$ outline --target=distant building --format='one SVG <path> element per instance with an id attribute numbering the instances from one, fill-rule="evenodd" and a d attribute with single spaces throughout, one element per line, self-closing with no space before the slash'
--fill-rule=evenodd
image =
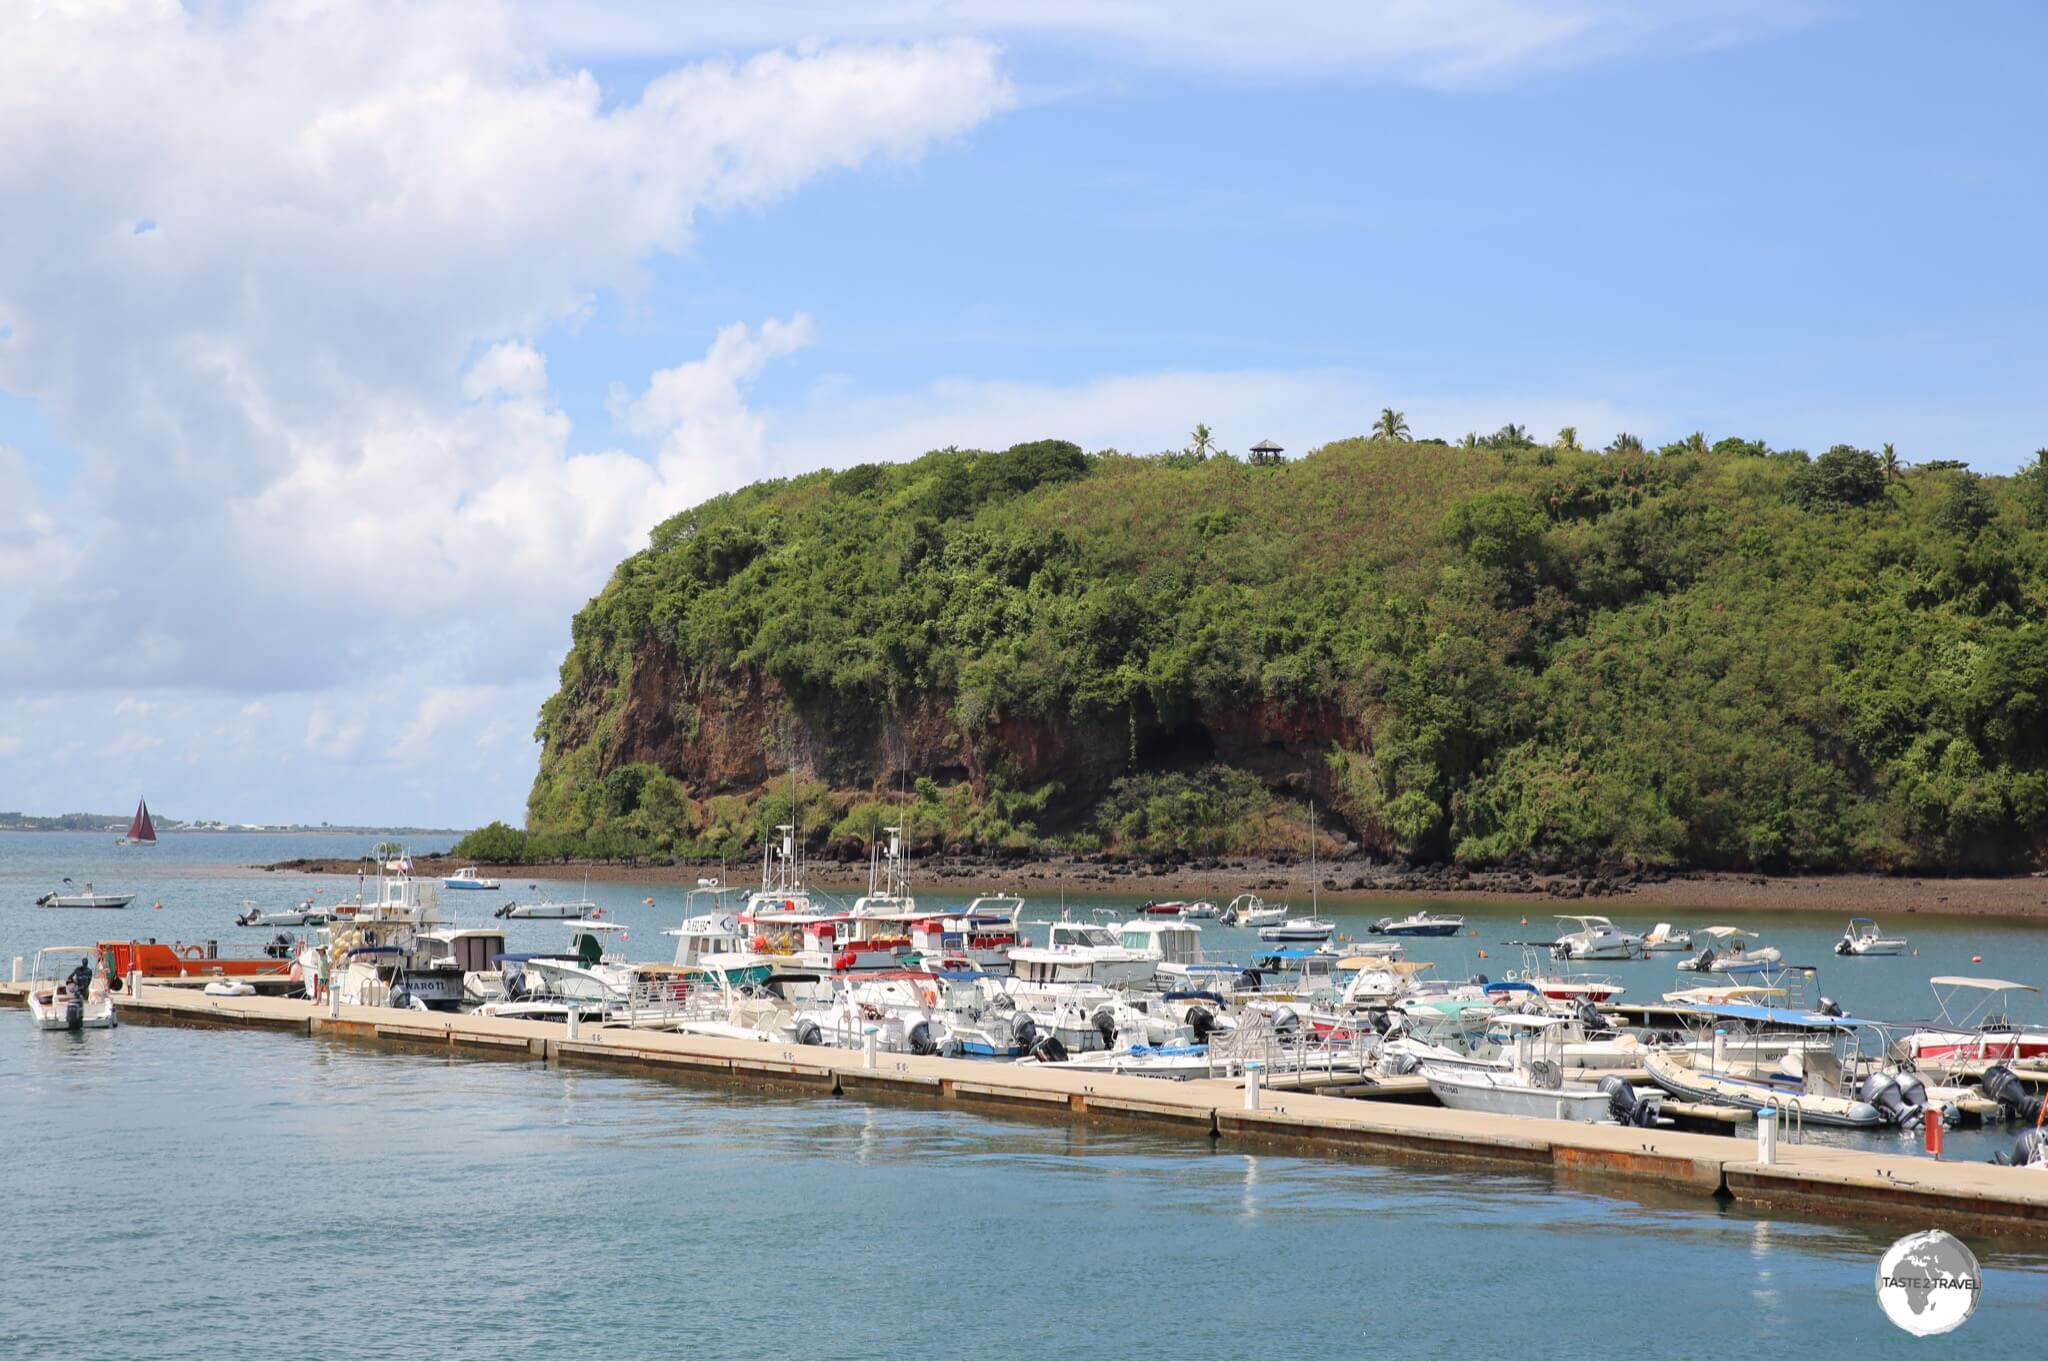
<path id="1" fill-rule="evenodd" d="M 1283 448 L 1268 438 L 1250 447 L 1250 462 L 1259 465 L 1273 465 L 1283 463 Z"/>

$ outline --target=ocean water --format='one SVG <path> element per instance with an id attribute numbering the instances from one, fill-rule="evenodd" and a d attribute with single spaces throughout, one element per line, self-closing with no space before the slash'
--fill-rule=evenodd
<path id="1" fill-rule="evenodd" d="M 10 1134 L 0 1180 L 13 1231 L 0 1240 L 0 1356 L 1003 1356 L 2030 1357 L 2048 1327 L 2048 1253 L 1977 1239 L 1984 1293 L 1976 1316 L 1952 1336 L 1913 1341 L 1885 1321 L 1872 1291 L 1878 1254 L 1903 1231 L 1773 1219 L 1699 1200 L 1617 1200 L 1529 1175 L 1458 1172 L 1256 1153 L 1155 1131 L 1046 1124 L 930 1105 L 793 1096 L 530 1063 L 433 1057 L 303 1037 L 132 1026 L 85 1036 L 30 1033 L 20 1012 L 0 1013 L 0 1075 Z"/>
<path id="2" fill-rule="evenodd" d="M 777 1095 L 639 1076 L 385 1051 L 327 1039 L 137 1027 L 80 1036 L 33 1034 L 21 1012 L 0 1011 L 0 1077 L 9 1133 L 0 1186 L 17 1231 L 0 1242 L 0 1355 L 902 1356 L 2029 1356 L 2048 1327 L 2048 1252 L 2020 1245 L 1973 1241 L 1986 1270 L 1984 1304 L 1958 1334 L 1913 1342 L 1883 1319 L 1872 1290 L 1877 1254 L 1904 1228 L 1824 1225 L 1683 1198 L 1616 1199 L 1525 1175 L 1476 1174 L 1244 1151 L 1168 1133 L 1048 1124 L 920 1104 Z M 60 940 L 139 935 L 253 949 L 266 934 L 231 926 L 245 899 L 271 906 L 354 891 L 354 877 L 264 874 L 247 866 L 298 855 L 359 855 L 375 838 L 210 835 L 135 853 L 84 834 L 0 834 L 0 959 Z M 1760 929 L 1853 1011 L 1903 1019 L 1931 1011 L 1927 976 L 1945 971 L 2048 980 L 2048 948 L 2026 924 L 1909 916 L 1884 924 L 1914 941 L 1919 956 L 1843 961 L 1828 953 L 1843 924 L 1829 916 L 1712 917 Z M 1448 976 L 1517 967 L 1516 939 L 1549 937 L 1548 902 L 1469 909 L 1474 935 L 1414 947 Z M 589 895 L 625 924 L 631 954 L 665 959 L 684 898 L 674 885 L 591 883 Z M 136 907 L 113 913 L 35 909 L 31 901 L 64 875 L 139 892 Z M 1645 998 L 1685 981 L 1665 958 L 1603 968 Z M 531 880 L 496 894 L 443 892 L 444 908 L 479 922 Z M 1346 934 L 1405 906 L 1379 900 L 1325 905 Z M 1949 1156 L 1982 1158 L 2010 1136 L 1956 1131 Z M 1135 898 L 1067 896 L 1066 912 L 1120 916 Z M 1256 951 L 1254 936 L 1208 925 L 1204 938 L 1223 954 Z M 510 924 L 514 945 L 554 941 L 559 924 Z M 1896 1135 L 1827 1137 L 1900 1150 Z M 1031 920 L 1058 916 L 1057 899 L 1031 902 Z"/>

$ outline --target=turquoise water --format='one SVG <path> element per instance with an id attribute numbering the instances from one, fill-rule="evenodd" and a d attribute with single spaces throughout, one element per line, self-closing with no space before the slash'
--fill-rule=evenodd
<path id="1" fill-rule="evenodd" d="M 1548 1179 L 1256 1154 L 1164 1133 L 1019 1121 L 960 1109 L 771 1095 L 619 1074 L 399 1053 L 301 1037 L 137 1027 L 81 1037 L 29 1033 L 22 1013 L 0 1013 L 0 1090 L 7 1093 L 9 1151 L 0 1171 L 12 1232 L 0 1241 L 0 1355 L 169 1356 L 1271 1356 L 2036 1357 L 2048 1322 L 2048 1256 L 1977 1240 L 1985 1291 L 1978 1314 L 1953 1336 L 1915 1342 L 1885 1321 L 1872 1294 L 1876 1257 L 1898 1232 L 1774 1220 L 1696 1200 L 1644 1203 L 1555 1188 Z"/>
<path id="2" fill-rule="evenodd" d="M 1535 1178 L 1254 1154 L 1169 1133 L 1030 1123 L 957 1109 L 727 1090 L 635 1076 L 390 1052 L 307 1038 L 139 1027 L 83 1036 L 32 1034 L 20 1012 L 0 1012 L 0 1078 L 10 1134 L 0 1184 L 17 1230 L 0 1243 L 0 1355 L 576 1355 L 2031 1356 L 2048 1326 L 2048 1253 L 1973 1240 L 1986 1269 L 1984 1305 L 1947 1339 L 1912 1341 L 1884 1320 L 1871 1291 L 1877 1253 L 1901 1230 L 1777 1220 L 1695 1199 L 1612 1199 Z M 231 927 L 244 898 L 272 906 L 353 888 L 353 878 L 263 875 L 240 865 L 301 855 L 357 855 L 370 838 L 180 837 L 139 856 L 79 834 L 0 834 L 0 955 L 65 938 L 127 933 L 254 947 L 264 934 Z M 1827 953 L 1842 925 L 1831 916 L 1691 917 L 1757 926 L 1851 1009 L 1904 1018 L 1927 1011 L 1927 974 L 1954 971 L 2048 978 L 2048 950 L 2028 926 L 1908 917 L 1885 925 L 1914 939 L 1918 959 L 1842 961 Z M 1417 948 L 1449 975 L 1519 964 L 1506 939 L 1547 936 L 1547 903 L 1471 910 L 1479 935 Z M 683 899 L 675 886 L 591 884 L 640 957 L 665 957 Z M 141 894 L 125 913 L 50 912 L 30 903 L 63 873 Z M 1609 968 L 1644 998 L 1677 982 L 1670 958 Z M 1377 900 L 1330 910 L 1351 933 L 1397 906 Z M 505 895 L 443 894 L 444 906 L 482 920 Z M 1979 1158 L 2005 1136 L 1951 1133 L 1951 1153 Z M 1250 934 L 1209 927 L 1204 936 L 1224 950 L 1256 948 Z M 514 940 L 552 941 L 558 925 L 513 923 Z M 1077 915 L 1135 899 L 1068 897 Z"/>

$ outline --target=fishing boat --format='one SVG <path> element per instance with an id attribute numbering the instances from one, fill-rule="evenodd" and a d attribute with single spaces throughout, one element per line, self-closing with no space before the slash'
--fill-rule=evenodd
<path id="1" fill-rule="evenodd" d="M 127 831 L 123 837 L 116 839 L 116 846 L 133 846 L 152 847 L 157 844 L 157 834 L 145 799 L 141 799 Z"/>
<path id="2" fill-rule="evenodd" d="M 1532 947 L 1524 946 L 1523 968 L 1505 970 L 1501 979 L 1483 985 L 1489 995 L 1511 1002 L 1520 1002 L 1520 994 L 1531 991 L 1554 1001 L 1575 1004 L 1582 1002 L 1601 1004 L 1619 997 L 1625 990 L 1616 976 L 1573 971 L 1567 963 L 1560 972 L 1552 973 L 1540 967 Z"/>
<path id="3" fill-rule="evenodd" d="M 136 972 L 146 979 L 219 976 L 252 978 L 290 975 L 293 964 L 291 948 L 278 955 L 272 942 L 261 956 L 221 955 L 217 942 L 191 943 L 132 941 L 100 941 L 96 950 L 115 986 Z"/>
<path id="4" fill-rule="evenodd" d="M 1842 938 L 1835 946 L 1835 954 L 1843 956 L 1891 956 L 1903 954 L 1909 946 L 1904 938 L 1892 938 L 1883 936 L 1876 922 L 1869 918 L 1854 918 L 1849 923 Z"/>
<path id="5" fill-rule="evenodd" d="M 79 946 L 49 946 L 37 951 L 32 962 L 25 1000 L 34 1028 L 46 1031 L 72 1031 L 112 1028 L 116 1023 L 108 976 L 98 948 Z M 75 956 L 78 964 L 62 977 L 56 972 Z"/>
<path id="6" fill-rule="evenodd" d="M 2010 1017 L 2010 994 L 2041 992 L 2034 986 L 2002 979 L 1938 975 L 1929 981 L 1939 1009 L 1937 1018 L 1906 1036 L 1901 1045 L 1907 1055 L 1922 1068 L 1946 1070 L 1975 1067 L 1991 1063 L 2048 1056 L 2048 1026 L 2019 1024 Z"/>
<path id="7" fill-rule="evenodd" d="M 1698 956 L 1678 962 L 1676 968 L 1682 971 L 1713 972 L 1724 970 L 1728 965 L 1753 963 L 1774 964 L 1782 962 L 1783 956 L 1777 948 L 1752 944 L 1759 934 L 1730 926 L 1709 926 L 1699 933 L 1709 939 L 1709 943 Z"/>
<path id="8" fill-rule="evenodd" d="M 1260 895 L 1247 892 L 1235 896 L 1222 912 L 1220 920 L 1223 925 L 1244 928 L 1259 928 L 1283 923 L 1289 917 L 1289 909 L 1284 905 L 1268 906 Z"/>
<path id="9" fill-rule="evenodd" d="M 1381 918 L 1370 929 L 1375 934 L 1393 937 L 1448 937 L 1457 935 L 1465 928 L 1465 918 L 1457 915 L 1436 915 L 1424 910 L 1419 910 L 1403 918 Z"/>
<path id="10" fill-rule="evenodd" d="M 461 868 L 443 879 L 442 886 L 447 889 L 454 890 L 484 891 L 500 889 L 499 880 L 483 877 L 475 866 Z"/>
<path id="11" fill-rule="evenodd" d="M 1563 1019 L 1555 1016 L 1510 1014 L 1495 1018 L 1491 1025 L 1504 1031 L 1509 1039 L 1496 1058 L 1477 1061 L 1433 1056 L 1420 1063 L 1419 1070 L 1440 1102 L 1452 1109 L 1610 1124 L 1620 1119 L 1631 1125 L 1649 1126 L 1661 1123 L 1658 1099 L 1639 1097 L 1627 1082 L 1611 1074 L 1596 1084 L 1567 1080 L 1560 1054 Z"/>
<path id="12" fill-rule="evenodd" d="M 1181 901 L 1149 901 L 1139 907 L 1137 911 L 1140 916 L 1159 918 L 1179 918 L 1183 916 L 1186 905 Z"/>
<path id="13" fill-rule="evenodd" d="M 1595 915 L 1555 915 L 1558 921 L 1578 924 L 1577 930 L 1560 935 L 1549 947 L 1553 958 L 1563 960 L 1643 959 L 1647 953 L 1642 937 L 1616 928 L 1609 918 Z"/>
<path id="14" fill-rule="evenodd" d="M 59 889 L 46 894 L 34 900 L 37 906 L 60 909 L 125 909 L 137 895 L 133 893 L 97 893 L 92 883 L 88 882 L 83 891 Z M 70 887 L 74 882 L 67 876 L 61 883 Z"/>
<path id="15" fill-rule="evenodd" d="M 1643 937 L 1645 951 L 1653 953 L 1691 951 L 1694 939 L 1689 931 L 1673 928 L 1671 924 L 1660 922 Z"/>

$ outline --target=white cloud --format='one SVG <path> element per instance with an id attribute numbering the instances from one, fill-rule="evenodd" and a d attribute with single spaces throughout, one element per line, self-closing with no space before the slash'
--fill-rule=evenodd
<path id="1" fill-rule="evenodd" d="M 1253 6 L 1233 0 L 885 0 L 851 6 L 835 0 L 675 5 L 666 0 L 586 0 L 576 5 L 520 0 L 525 22 L 559 48 L 601 56 L 676 54 L 806 41 L 897 39 L 965 34 L 1079 50 L 1117 63 L 1275 78 L 1321 75 L 1353 76 L 1438 86 L 1462 86 L 1508 78 L 1525 71 L 1574 67 L 1636 54 L 1724 46 L 1813 23 L 1821 10 L 1812 0 L 1729 0 L 1710 6 L 1662 5 L 1616 0 L 1275 0 Z"/>
<path id="2" fill-rule="evenodd" d="M 608 105 L 589 73 L 556 69 L 494 3 L 302 0 L 189 10 L 171 0 L 83 1 L 0 11 L 0 389 L 30 397 L 80 458 L 58 537 L 18 458 L 0 454 L 0 584 L 10 588 L 0 651 L 18 685 L 36 655 L 116 656 L 136 684 L 331 687 L 405 649 L 449 651 L 453 682 L 538 674 L 559 644 L 562 620 L 657 517 L 703 483 L 707 456 L 759 447 L 735 387 L 809 334 L 803 319 L 722 334 L 706 358 L 657 377 L 644 418 L 667 432 L 658 467 L 624 454 L 575 452 L 529 336 L 548 319 L 574 316 L 595 288 L 632 288 L 646 258 L 686 247 L 697 212 L 772 200 L 827 170 L 909 158 L 982 122 L 1012 99 L 989 45 L 964 38 L 704 60 L 654 77 L 634 100 Z M 536 626 L 486 624 L 508 600 L 553 620 L 539 649 Z M 38 685 L 104 685 L 95 668 L 34 677 Z"/>

